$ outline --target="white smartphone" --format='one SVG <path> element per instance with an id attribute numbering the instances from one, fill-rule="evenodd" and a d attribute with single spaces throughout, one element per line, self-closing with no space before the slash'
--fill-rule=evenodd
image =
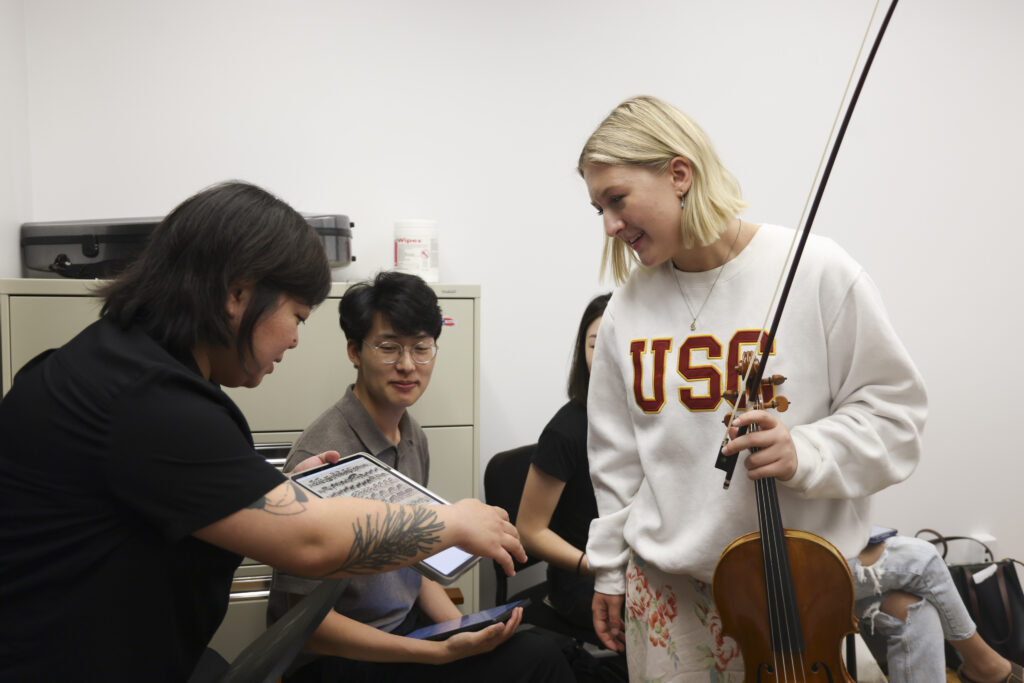
<path id="1" fill-rule="evenodd" d="M 357 453 L 341 458 L 337 463 L 329 464 L 290 475 L 291 480 L 318 497 L 326 498 L 343 496 L 379 500 L 394 504 L 411 505 L 447 504 L 447 501 L 398 471 L 367 453 Z M 413 569 L 443 585 L 450 585 L 478 562 L 481 558 L 453 546 L 412 565 Z"/>

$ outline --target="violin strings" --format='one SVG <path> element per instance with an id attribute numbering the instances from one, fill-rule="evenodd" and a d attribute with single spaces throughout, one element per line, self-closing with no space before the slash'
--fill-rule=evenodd
<path id="1" fill-rule="evenodd" d="M 782 528 L 774 479 L 761 479 L 755 485 L 758 499 L 759 515 L 761 520 L 763 560 L 765 564 L 766 588 L 769 593 L 769 617 L 772 630 L 773 658 L 777 672 L 782 671 L 787 679 L 790 669 L 795 677 L 799 673 L 802 680 L 806 674 L 803 670 L 803 646 L 798 615 L 795 609 L 795 599 L 792 588 L 787 557 L 784 532 L 778 535 Z"/>
<path id="2" fill-rule="evenodd" d="M 806 674 L 803 670 L 804 662 L 804 644 L 801 625 L 797 608 L 795 590 L 783 526 L 781 518 L 776 481 L 772 478 L 766 486 L 771 502 L 770 509 L 776 517 L 774 527 L 779 533 L 776 543 L 780 576 L 780 586 L 783 592 L 783 604 L 785 608 L 784 625 L 786 629 L 788 650 L 792 659 L 799 663 L 801 679 L 805 678 Z"/>
<path id="3" fill-rule="evenodd" d="M 770 478 L 755 481 L 755 491 L 761 532 L 762 556 L 769 621 L 771 628 L 773 663 L 777 675 L 780 670 L 789 678 L 788 674 L 791 668 L 795 677 L 798 671 L 804 677 L 803 658 L 796 655 L 803 651 L 803 646 L 798 615 L 795 610 L 795 600 L 792 588 L 792 581 L 787 579 L 791 574 L 786 552 L 784 532 L 779 536 L 782 527 L 775 481 Z M 751 431 L 758 431 L 758 427 L 754 426 Z"/>
<path id="4" fill-rule="evenodd" d="M 757 505 L 758 521 L 761 532 L 761 545 L 763 570 L 765 583 L 768 622 L 770 628 L 771 648 L 775 670 L 777 674 L 780 668 L 778 659 L 780 650 L 779 633 L 776 627 L 777 621 L 775 617 L 777 610 L 777 581 L 772 571 L 774 564 L 771 556 L 770 529 L 767 523 L 766 510 L 762 480 L 757 480 L 754 485 Z"/>
<path id="5" fill-rule="evenodd" d="M 779 604 L 778 577 L 773 570 L 776 566 L 774 556 L 774 546 L 771 527 L 766 517 L 767 513 L 763 480 L 758 480 L 755 485 L 761 534 L 763 570 L 764 570 L 769 624 L 771 631 L 771 646 L 776 676 L 781 671 L 785 671 L 786 663 L 784 658 L 780 661 L 783 651 L 782 634 L 779 630 Z"/>

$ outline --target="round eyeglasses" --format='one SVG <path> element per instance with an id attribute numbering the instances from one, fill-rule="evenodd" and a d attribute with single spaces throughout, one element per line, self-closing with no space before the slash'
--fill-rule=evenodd
<path id="1" fill-rule="evenodd" d="M 385 341 L 371 347 L 380 361 L 385 364 L 396 364 L 407 349 L 414 363 L 424 365 L 433 361 L 437 354 L 438 348 L 435 343 L 422 341 L 412 345 L 406 346 L 395 342 Z"/>

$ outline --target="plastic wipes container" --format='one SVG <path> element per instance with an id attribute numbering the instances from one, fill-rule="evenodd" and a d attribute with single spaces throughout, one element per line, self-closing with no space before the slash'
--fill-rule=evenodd
<path id="1" fill-rule="evenodd" d="M 439 282 L 439 269 L 437 221 L 427 219 L 407 219 L 396 221 L 394 231 L 394 270 L 415 275 L 428 282 Z"/>

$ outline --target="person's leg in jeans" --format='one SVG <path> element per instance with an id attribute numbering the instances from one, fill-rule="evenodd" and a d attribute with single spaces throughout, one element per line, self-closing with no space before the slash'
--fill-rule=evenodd
<path id="1" fill-rule="evenodd" d="M 920 539 L 896 536 L 869 548 L 850 564 L 854 575 L 857 614 L 867 643 L 876 648 L 880 639 L 884 642 L 891 681 L 921 680 L 942 680 L 945 674 L 944 640 L 948 640 L 965 658 L 965 672 L 978 681 L 1004 680 L 1010 672 L 1010 663 L 992 650 L 979 636 L 944 562 L 932 544 Z"/>

